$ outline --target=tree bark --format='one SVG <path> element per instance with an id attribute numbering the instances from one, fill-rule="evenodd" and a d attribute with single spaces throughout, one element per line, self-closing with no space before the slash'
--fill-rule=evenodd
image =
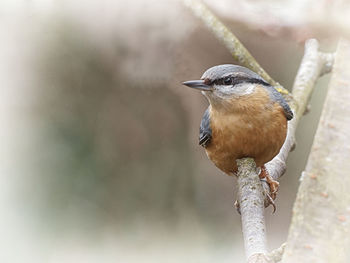
<path id="1" fill-rule="evenodd" d="M 338 48 L 333 69 L 333 73 L 325 103 L 306 168 L 301 177 L 301 181 L 293 211 L 293 216 L 286 247 L 282 260 L 283 263 L 296 262 L 315 262 L 320 263 L 325 262 L 349 262 L 350 234 L 350 91 L 350 42 L 341 41 Z"/>
<path id="2" fill-rule="evenodd" d="M 246 254 L 249 262 L 266 262 L 263 256 L 267 253 L 266 240 L 266 230 L 264 214 L 264 190 L 258 176 L 257 176 L 255 163 L 252 158 L 245 158 L 237 160 L 238 170 L 238 195 L 239 207 L 241 214 L 242 228 Z M 259 254 L 259 260 L 255 257 Z M 255 256 L 254 260 L 251 256 Z"/>

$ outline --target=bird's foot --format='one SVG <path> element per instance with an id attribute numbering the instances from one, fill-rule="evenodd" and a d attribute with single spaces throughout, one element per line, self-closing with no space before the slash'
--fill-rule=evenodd
<path id="1" fill-rule="evenodd" d="M 262 166 L 261 169 L 261 171 L 259 175 L 260 179 L 265 179 L 268 184 L 270 188 L 270 196 L 274 201 L 276 198 L 277 193 L 279 186 L 279 182 L 275 180 L 270 176 L 265 167 L 266 166 Z"/>
<path id="2" fill-rule="evenodd" d="M 274 201 L 276 199 L 277 193 L 279 187 L 279 183 L 270 176 L 265 167 L 266 166 L 262 166 L 261 169 L 261 171 L 259 175 L 260 179 L 265 179 L 268 184 L 270 188 L 270 193 L 267 193 L 267 197 L 269 201 L 269 205 L 270 204 L 273 206 L 274 210 L 273 212 L 275 212 L 276 208 Z"/>
<path id="3" fill-rule="evenodd" d="M 274 206 L 273 207 L 273 212 L 274 214 L 276 210 L 276 206 L 274 201 L 270 195 L 271 194 L 267 193 L 266 194 L 268 201 L 266 202 L 268 202 L 266 206 L 267 208 L 270 205 Z M 240 204 L 238 200 L 236 200 L 233 205 L 237 212 L 241 215 L 241 213 Z"/>
<path id="4" fill-rule="evenodd" d="M 279 186 L 279 182 L 278 182 L 271 177 L 265 167 L 266 166 L 262 166 L 261 169 L 259 176 L 260 179 L 267 182 L 268 186 L 269 184 L 270 192 L 268 193 L 266 193 L 267 200 L 265 202 L 265 207 L 267 207 L 271 204 L 273 208 L 273 212 L 274 214 L 276 210 L 276 206 L 274 200 L 276 199 L 277 193 Z M 234 203 L 234 206 L 239 214 L 241 214 L 240 208 L 240 204 L 238 200 L 237 199 Z"/>

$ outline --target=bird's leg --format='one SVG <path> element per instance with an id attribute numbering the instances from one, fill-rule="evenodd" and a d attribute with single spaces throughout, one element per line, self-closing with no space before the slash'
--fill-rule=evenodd
<path id="1" fill-rule="evenodd" d="M 279 182 L 275 180 L 271 177 L 266 169 L 267 168 L 263 165 L 260 169 L 259 177 L 261 180 L 265 180 L 268 184 L 270 189 L 270 193 L 266 193 L 268 201 L 268 205 L 272 205 L 273 207 L 273 214 L 276 210 L 276 206 L 274 202 L 274 201 L 276 198 L 277 193 L 279 186 Z M 239 214 L 241 214 L 239 201 L 237 199 L 234 203 L 234 206 Z M 233 175 L 236 175 L 234 172 Z"/>
<path id="2" fill-rule="evenodd" d="M 265 179 L 268 184 L 269 184 L 270 190 L 270 196 L 272 200 L 275 200 L 279 186 L 279 183 L 271 177 L 265 167 L 265 165 L 264 164 L 261 168 L 261 171 L 259 175 L 260 179 Z"/>

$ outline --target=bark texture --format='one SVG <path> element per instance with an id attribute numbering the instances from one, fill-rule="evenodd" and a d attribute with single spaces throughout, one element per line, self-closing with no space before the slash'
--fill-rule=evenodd
<path id="1" fill-rule="evenodd" d="M 317 39 L 309 39 L 305 44 L 305 52 L 293 85 L 292 93 L 293 99 L 289 103 L 294 113 L 294 118 L 288 122 L 288 131 L 286 140 L 279 153 L 276 157 L 265 165 L 270 175 L 277 181 L 284 173 L 286 169 L 286 163 L 288 155 L 292 148 L 295 142 L 295 133 L 300 119 L 304 114 L 308 104 L 309 99 L 316 84 L 317 79 L 324 74 L 331 71 L 333 63 L 333 53 L 324 53 L 319 51 L 319 45 Z M 265 185 L 266 190 L 268 190 L 266 183 Z"/>
<path id="2" fill-rule="evenodd" d="M 264 190 L 257 174 L 254 160 L 250 158 L 246 158 L 237 160 L 238 170 L 238 199 L 240 206 L 241 217 L 243 233 L 246 255 L 247 259 L 254 255 L 263 255 L 267 253 L 266 242 L 266 231 L 264 215 Z M 256 260 L 252 261 L 256 263 Z"/>
<path id="3" fill-rule="evenodd" d="M 339 45 L 336 55 L 333 73 L 325 103 L 306 168 L 301 177 L 301 181 L 293 211 L 293 216 L 286 247 L 282 262 L 286 263 L 293 262 L 315 262 L 320 263 L 325 262 L 349 262 L 350 249 L 350 91 L 350 43 L 342 41 Z"/>

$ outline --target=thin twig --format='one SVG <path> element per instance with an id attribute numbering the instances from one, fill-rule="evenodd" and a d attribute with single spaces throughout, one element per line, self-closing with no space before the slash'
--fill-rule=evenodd
<path id="1" fill-rule="evenodd" d="M 259 179 L 254 160 L 250 158 L 244 158 L 237 161 L 238 167 L 238 199 L 240 203 L 240 209 L 242 221 L 242 230 L 245 243 L 245 249 L 248 262 L 258 262 L 262 263 L 271 262 L 267 257 L 266 233 L 264 214 L 264 207 L 269 204 L 266 193 L 270 190 L 265 182 L 263 185 Z M 278 179 L 285 172 L 286 166 L 286 160 L 290 151 L 295 143 L 295 133 L 299 120 L 306 110 L 311 93 L 319 76 L 323 75 L 331 70 L 333 62 L 333 55 L 318 52 L 318 43 L 314 38 L 305 43 L 305 53 L 295 80 L 292 93 L 294 99 L 290 101 L 290 105 L 294 113 L 294 119 L 288 123 L 288 131 L 286 140 L 280 152 L 273 160 L 265 165 L 269 173 L 274 179 Z M 222 41 L 237 61 L 261 75 L 267 81 L 278 88 L 275 88 L 282 93 L 288 93 L 266 73 L 230 30 L 221 23 L 210 11 L 207 7 L 197 0 L 184 0 L 185 4 L 201 19 L 220 41 Z"/>
<path id="2" fill-rule="evenodd" d="M 232 32 L 199 0 L 183 0 L 184 4 L 191 9 L 196 16 L 201 19 L 204 23 L 212 32 L 225 46 L 230 52 L 234 59 L 240 63 L 244 66 L 252 70 L 257 73 L 261 76 L 268 82 L 272 85 L 275 86 L 278 91 L 283 94 L 289 94 L 288 90 L 284 89 L 281 85 L 270 77 L 267 73 L 259 64 L 250 53 Z"/>

